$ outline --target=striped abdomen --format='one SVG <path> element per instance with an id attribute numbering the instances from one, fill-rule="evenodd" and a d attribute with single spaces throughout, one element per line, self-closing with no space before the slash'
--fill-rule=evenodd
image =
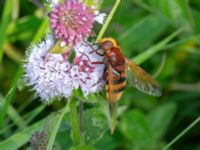
<path id="1" fill-rule="evenodd" d="M 113 64 L 107 64 L 106 75 L 106 87 L 107 97 L 110 102 L 114 102 L 118 100 L 119 100 L 123 93 L 124 89 L 126 85 L 126 70 L 125 61 L 119 61 L 119 63 Z"/>

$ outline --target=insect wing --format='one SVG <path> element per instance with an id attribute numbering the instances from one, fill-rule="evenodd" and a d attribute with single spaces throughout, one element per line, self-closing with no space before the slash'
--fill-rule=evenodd
<path id="1" fill-rule="evenodd" d="M 141 68 L 138 65 L 131 61 L 126 58 L 127 72 L 127 76 L 128 80 L 132 86 L 133 86 L 139 90 L 150 95 L 155 96 L 161 96 L 161 90 L 159 84 L 157 84 L 155 80 L 147 73 Z"/>

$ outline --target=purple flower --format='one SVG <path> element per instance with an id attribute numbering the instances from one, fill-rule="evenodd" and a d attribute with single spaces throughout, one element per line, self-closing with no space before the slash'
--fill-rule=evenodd
<path id="1" fill-rule="evenodd" d="M 75 73 L 74 71 L 74 78 L 75 76 L 74 81 L 76 82 L 78 81 L 80 87 L 83 92 L 84 96 L 94 93 L 98 92 L 103 89 L 102 88 L 105 83 L 104 79 L 103 78 L 105 66 L 104 63 L 100 64 L 96 64 L 93 62 L 104 62 L 104 57 L 101 56 L 95 53 L 96 52 L 90 53 L 93 51 L 99 48 L 98 47 L 98 46 L 93 44 L 86 41 L 87 42 L 82 42 L 75 47 L 76 56 L 74 59 L 74 63 L 79 71 Z"/>
<path id="2" fill-rule="evenodd" d="M 65 0 L 63 4 L 59 2 L 55 4 L 50 13 L 50 25 L 55 37 L 66 43 L 66 44 L 71 46 L 75 45 L 81 41 L 81 40 L 86 38 L 90 35 L 93 24 L 95 20 L 95 11 L 91 8 L 93 7 L 86 7 L 83 2 L 79 2 L 75 0 Z"/>
<path id="3" fill-rule="evenodd" d="M 63 97 L 67 98 L 71 96 L 73 89 L 73 83 L 71 79 L 70 70 L 72 66 L 66 59 L 62 54 L 52 54 L 48 53 L 49 49 L 55 44 L 53 37 L 50 35 L 43 41 L 38 44 L 32 46 L 29 50 L 27 54 L 27 58 L 25 66 L 24 64 L 25 73 L 24 77 L 28 85 L 32 86 L 33 90 L 36 91 L 36 96 L 38 96 L 44 101 L 48 101 L 55 97 Z"/>
<path id="4" fill-rule="evenodd" d="M 38 44 L 32 46 L 29 50 L 27 54 L 27 58 L 24 67 L 25 73 L 24 78 L 28 85 L 32 86 L 32 89 L 36 92 L 36 96 L 38 96 L 44 101 L 48 101 L 56 97 L 60 98 L 64 97 L 65 98 L 69 98 L 72 94 L 74 89 L 81 89 L 85 97 L 90 94 L 95 93 L 100 91 L 105 83 L 103 79 L 104 70 L 105 66 L 104 64 L 95 64 L 92 62 L 103 62 L 104 57 L 100 56 L 95 53 L 89 53 L 98 47 L 92 43 L 88 43 L 81 42 L 74 48 L 76 55 L 73 60 L 73 63 L 69 62 L 68 59 L 70 52 L 63 54 L 57 54 L 49 53 L 49 49 L 55 44 L 54 38 L 50 34 L 46 39 Z"/>
<path id="5" fill-rule="evenodd" d="M 94 66 L 92 66 L 88 60 L 83 58 L 83 55 L 79 56 L 81 57 L 75 57 L 74 60 L 74 64 L 78 66 L 79 67 L 79 71 L 81 72 L 85 72 L 92 73 L 94 70 Z"/>

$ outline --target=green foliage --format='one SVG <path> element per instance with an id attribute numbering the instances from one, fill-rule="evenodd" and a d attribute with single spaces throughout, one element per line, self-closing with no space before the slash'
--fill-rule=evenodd
<path id="1" fill-rule="evenodd" d="M 103 136 L 106 131 L 108 131 L 108 125 L 107 120 L 103 112 L 101 107 L 99 108 L 95 108 L 88 110 L 85 111 L 84 116 L 84 129 L 85 143 L 93 145 L 97 143 L 102 136 Z"/>
<path id="2" fill-rule="evenodd" d="M 0 62 L 2 62 L 3 56 L 3 46 L 6 39 L 5 33 L 6 31 L 6 29 L 9 23 L 11 17 L 12 1 L 13 0 L 8 0 L 5 5 L 2 16 L 1 20 L 0 29 L 1 36 L 0 37 Z"/>
<path id="3" fill-rule="evenodd" d="M 44 127 L 46 118 L 42 120 L 37 122 L 34 124 L 17 133 L 3 141 L 3 142 L 0 143 L 0 146 L 2 150 L 10 149 L 11 150 L 17 149 L 19 148 L 26 143 L 30 141 L 29 140 L 32 134 L 36 131 L 40 130 Z M 54 120 L 52 121 L 56 121 L 55 118 L 53 118 Z"/>
<path id="4" fill-rule="evenodd" d="M 132 149 L 151 150 L 157 149 L 161 149 L 162 143 L 163 142 L 158 142 L 162 140 L 162 137 L 170 123 L 175 113 L 176 108 L 174 103 L 168 103 L 170 104 L 165 104 L 153 110 L 152 110 L 146 117 L 144 113 L 139 110 L 130 110 L 125 113 L 122 115 L 122 119 L 119 126 L 125 138 L 128 139 L 129 143 L 131 143 Z"/>
<path id="5" fill-rule="evenodd" d="M 152 7 L 156 8 L 156 11 L 158 11 L 173 23 L 173 24 L 177 26 L 181 26 L 192 29 L 193 26 L 194 28 L 193 19 L 191 15 L 190 8 L 188 5 L 189 1 L 187 0 L 153 0 L 148 0 L 148 1 Z"/>
<path id="6" fill-rule="evenodd" d="M 124 49 L 128 49 L 128 48 L 132 47 L 131 50 L 134 49 L 140 49 L 147 48 L 153 41 L 155 39 L 166 29 L 167 25 L 168 24 L 166 20 L 159 16 L 151 15 L 149 15 L 143 18 L 123 33 L 119 38 L 119 39 L 122 44 L 121 44 Z M 131 55 L 131 51 L 127 51 L 129 55 L 130 53 Z M 139 35 L 137 36 L 132 36 L 134 35 Z M 147 34 L 147 33 L 151 33 L 152 34 Z M 128 38 L 131 37 L 133 38 Z M 134 48 L 133 46 L 134 44 Z"/>
<path id="7" fill-rule="evenodd" d="M 65 114 L 69 111 L 69 106 L 67 106 L 71 104 L 67 104 L 63 110 L 62 109 L 62 113 L 58 116 L 59 117 L 55 119 L 57 120 L 52 121 L 52 125 L 53 124 L 51 131 L 50 129 L 49 137 L 49 141 L 47 146 L 47 150 L 51 150 L 53 147 L 55 139 L 61 123 Z M 71 101 L 67 102 L 70 103 L 70 102 Z"/>
<path id="8" fill-rule="evenodd" d="M 85 145 L 80 145 L 82 146 L 78 146 L 70 148 L 70 150 L 87 150 L 85 149 L 90 150 L 96 150 L 94 147 Z"/>
<path id="9" fill-rule="evenodd" d="M 0 4 L 0 84 L 0 150 L 6 150 L 25 149 L 29 147 L 33 134 L 37 131 L 47 131 L 48 149 L 93 150 L 106 150 L 125 149 L 144 150 L 177 149 L 186 150 L 199 149 L 200 144 L 194 141 L 200 137 L 200 129 L 197 125 L 200 120 L 200 104 L 199 100 L 200 94 L 200 77 L 199 79 L 200 49 L 200 0 L 114 0 L 108 1 L 104 0 L 85 0 L 88 5 L 95 4 L 95 8 L 108 13 L 107 20 L 102 28 L 97 25 L 95 29 L 98 39 L 105 36 L 113 37 L 119 41 L 123 53 L 129 58 L 142 65 L 145 70 L 151 74 L 156 73 L 157 80 L 162 87 L 163 95 L 158 98 L 151 97 L 136 90 L 128 85 L 124 92 L 123 96 L 119 102 L 117 111 L 118 119 L 114 120 L 116 124 L 116 131 L 111 135 L 109 130 L 109 126 L 112 122 L 109 117 L 108 103 L 104 100 L 106 97 L 104 93 L 93 95 L 84 100 L 80 93 L 75 92 L 75 96 L 79 97 L 84 101 L 83 118 L 79 120 L 77 116 L 80 100 L 74 101 L 73 106 L 74 110 L 69 108 L 70 101 L 56 101 L 49 105 L 41 103 L 38 98 L 34 97 L 31 91 L 23 86 L 22 77 L 23 73 L 22 64 L 25 54 L 26 48 L 33 42 L 39 42 L 50 31 L 48 27 L 49 25 L 45 12 L 38 8 L 31 2 L 24 0 L 2 0 Z M 79 129 L 79 123 L 82 123 L 83 130 L 80 136 Z M 76 117 L 69 113 L 73 111 Z M 78 142 L 74 143 L 74 136 Z"/>

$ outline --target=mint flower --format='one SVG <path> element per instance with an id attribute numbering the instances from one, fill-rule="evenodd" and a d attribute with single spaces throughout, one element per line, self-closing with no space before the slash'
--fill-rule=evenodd
<path id="1" fill-rule="evenodd" d="M 49 16 L 50 18 L 50 25 L 53 33 L 56 38 L 61 40 L 61 41 L 66 43 L 66 45 L 70 46 L 74 46 L 80 42 L 84 39 L 90 36 L 92 32 L 92 28 L 95 21 L 102 24 L 104 20 L 105 14 L 100 15 L 98 11 L 94 11 L 92 7 L 87 7 L 83 2 L 75 0 L 65 0 L 64 3 L 58 2 L 54 4 Z"/>
<path id="2" fill-rule="evenodd" d="M 86 42 L 82 42 L 74 48 L 76 55 L 73 60 L 73 63 L 70 63 L 68 60 L 69 53 L 65 54 L 57 54 L 49 53 L 50 48 L 56 43 L 53 38 L 50 34 L 44 41 L 32 46 L 27 54 L 27 58 L 26 63 L 24 66 L 25 74 L 24 76 L 26 81 L 33 89 L 36 93 L 36 95 L 40 97 L 44 101 L 48 101 L 55 97 L 63 98 L 69 98 L 72 94 L 73 90 L 80 88 L 82 91 L 85 98 L 89 94 L 95 93 L 100 91 L 104 84 L 103 76 L 105 65 L 103 64 L 95 64 L 92 62 L 103 62 L 103 57 L 91 52 L 98 48 L 97 46 L 91 43 Z"/>
<path id="3" fill-rule="evenodd" d="M 90 53 L 93 51 L 98 49 L 98 46 L 91 43 L 85 42 L 83 42 L 81 43 L 75 47 L 76 55 L 76 56 L 74 59 L 74 61 L 79 70 L 78 74 L 77 75 L 79 78 L 79 86 L 80 86 L 82 90 L 84 95 L 86 96 L 89 94 L 95 93 L 100 91 L 102 88 L 104 84 L 103 76 L 104 72 L 105 66 L 104 64 L 94 64 L 94 62 L 102 62 L 104 61 L 104 57 L 101 56 L 95 53 L 96 52 Z"/>
<path id="4" fill-rule="evenodd" d="M 69 98 L 73 90 L 73 83 L 71 79 L 70 72 L 71 65 L 68 61 L 67 62 L 61 54 L 48 54 L 47 58 L 47 54 L 50 48 L 54 45 L 54 41 L 51 35 L 46 40 L 38 44 L 31 47 L 27 56 L 26 64 L 24 65 L 25 71 L 25 79 L 28 84 L 33 87 L 33 90 L 35 90 L 37 96 L 41 97 L 42 100 L 47 100 L 47 101 L 55 97 L 64 97 Z"/>

